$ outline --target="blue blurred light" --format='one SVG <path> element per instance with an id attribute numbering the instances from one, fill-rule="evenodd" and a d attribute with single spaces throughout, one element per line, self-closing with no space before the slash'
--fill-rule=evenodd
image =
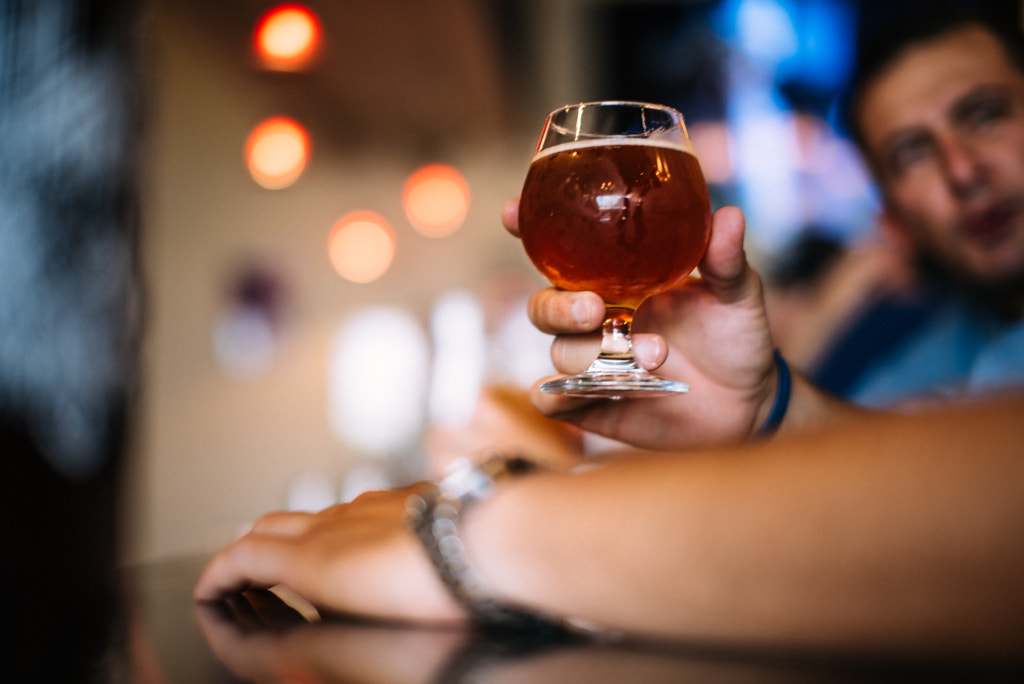
<path id="1" fill-rule="evenodd" d="M 852 3 L 833 0 L 722 0 L 712 17 L 712 25 L 723 40 L 764 68 L 775 70 L 775 79 L 779 82 L 797 82 L 806 87 L 830 91 L 840 88 L 849 76 L 853 61 L 856 32 L 856 11 Z"/>

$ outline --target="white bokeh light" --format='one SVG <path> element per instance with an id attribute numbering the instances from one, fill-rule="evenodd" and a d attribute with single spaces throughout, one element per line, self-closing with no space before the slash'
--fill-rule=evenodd
<path id="1" fill-rule="evenodd" d="M 339 438 L 366 457 L 385 458 L 398 454 L 415 442 L 423 423 L 429 357 L 425 335 L 418 321 L 406 311 L 393 307 L 368 307 L 358 311 L 343 322 L 335 338 L 329 368 L 329 417 L 331 426 Z"/>
<path id="2" fill-rule="evenodd" d="M 438 299 L 431 316 L 431 334 L 434 350 L 433 368 L 431 378 L 429 412 L 432 423 L 452 426 L 465 424 L 472 415 L 477 403 L 485 372 L 486 346 L 484 318 L 479 300 L 470 291 L 454 290 L 444 294 Z"/>

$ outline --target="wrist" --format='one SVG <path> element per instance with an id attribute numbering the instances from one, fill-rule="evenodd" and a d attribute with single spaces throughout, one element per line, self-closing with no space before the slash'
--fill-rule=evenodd
<path id="1" fill-rule="evenodd" d="M 781 425 L 788 411 L 791 397 L 793 380 L 790 368 L 778 349 L 774 349 L 773 358 L 776 382 L 774 392 L 767 412 L 752 437 L 753 440 L 765 439 L 777 432 Z"/>
<path id="2" fill-rule="evenodd" d="M 467 512 L 492 496 L 498 480 L 534 470 L 534 464 L 519 458 L 493 458 L 475 467 L 468 462 L 458 464 L 441 482 L 409 498 L 407 505 L 410 523 L 440 578 L 451 595 L 478 624 L 487 627 L 534 630 L 555 625 L 553 620 L 506 604 L 496 599 L 494 593 L 483 579 L 467 553 L 461 532 Z"/>

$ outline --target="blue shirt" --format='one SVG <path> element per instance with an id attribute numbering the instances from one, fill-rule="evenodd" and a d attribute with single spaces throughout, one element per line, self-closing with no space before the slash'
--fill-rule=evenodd
<path id="1" fill-rule="evenodd" d="M 841 387 L 825 387 L 855 403 L 876 408 L 891 406 L 903 401 L 939 396 L 961 396 L 968 392 L 982 392 L 1024 385 L 1024 321 L 1010 321 L 998 316 L 991 310 L 962 298 L 932 301 L 926 308 L 919 302 L 905 308 L 905 315 L 901 316 L 899 306 L 887 305 L 886 316 L 868 315 L 851 329 L 827 361 L 827 366 L 809 374 L 813 378 L 835 376 L 836 370 L 844 368 L 844 357 L 851 363 L 861 363 Z M 879 348 L 855 361 L 856 349 L 869 349 L 873 344 Z M 882 349 L 875 340 L 879 337 L 887 337 L 886 347 Z"/>
<path id="2" fill-rule="evenodd" d="M 998 334 L 980 352 L 972 367 L 968 382 L 969 389 L 973 391 L 990 391 L 1024 386 L 1024 321 L 1018 321 Z"/>

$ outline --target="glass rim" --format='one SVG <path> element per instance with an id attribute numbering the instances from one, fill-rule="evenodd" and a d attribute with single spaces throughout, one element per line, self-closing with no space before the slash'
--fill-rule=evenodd
<path id="1" fill-rule="evenodd" d="M 565 135 L 570 135 L 574 140 L 597 139 L 648 139 L 660 132 L 665 132 L 675 129 L 681 131 L 688 144 L 688 136 L 685 118 L 680 111 L 668 105 L 634 100 L 594 100 L 565 105 L 547 114 L 535 155 L 541 151 L 547 131 L 555 131 Z M 594 131 L 582 132 L 578 126 L 574 128 L 565 124 L 575 115 L 579 119 L 588 107 L 593 111 L 603 110 L 610 112 L 615 110 L 632 112 L 644 121 L 643 131 L 612 133 Z M 653 112 L 655 119 L 662 119 L 648 130 L 645 112 Z"/>
<path id="2" fill-rule="evenodd" d="M 547 115 L 550 117 L 562 112 L 585 107 L 595 107 L 599 106 L 606 107 L 615 106 L 653 109 L 676 115 L 683 119 L 683 114 L 679 110 L 671 106 L 658 103 L 636 100 L 631 100 L 624 99 L 620 100 L 599 100 L 583 101 L 564 105 L 553 110 Z"/>

